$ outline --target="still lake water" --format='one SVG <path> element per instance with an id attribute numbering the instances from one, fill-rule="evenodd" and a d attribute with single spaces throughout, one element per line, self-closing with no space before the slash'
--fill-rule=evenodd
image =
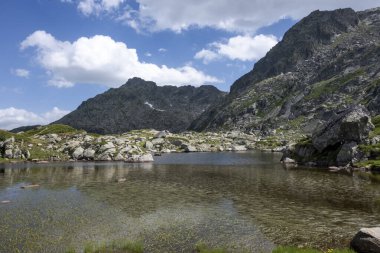
<path id="1" fill-rule="evenodd" d="M 101 163 L 85 162 L 81 163 L 0 165 L 0 201 L 10 201 L 10 203 L 0 203 L 0 252 L 64 252 L 69 248 L 82 249 L 87 242 L 105 242 L 123 238 L 142 241 L 146 252 L 191 252 L 195 244 L 203 242 L 210 246 L 225 247 L 234 252 L 270 252 L 275 245 L 281 244 L 322 248 L 347 246 L 349 241 L 360 227 L 380 226 L 380 184 L 375 184 L 357 177 L 309 169 L 285 169 L 279 162 L 280 154 L 256 152 L 229 153 L 206 153 L 172 154 L 157 157 L 153 164 Z M 39 188 L 21 189 L 25 184 L 40 184 Z M 124 183 L 115 182 L 119 178 L 127 178 Z"/>

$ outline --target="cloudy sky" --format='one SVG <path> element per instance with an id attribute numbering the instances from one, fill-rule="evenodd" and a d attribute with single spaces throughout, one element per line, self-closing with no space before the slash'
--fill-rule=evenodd
<path id="1" fill-rule="evenodd" d="M 0 0 L 0 30 L 1 34 L 0 59 L 0 129 L 11 129 L 18 126 L 36 124 L 46 124 L 59 118 L 78 107 L 81 102 L 112 87 L 118 87 L 134 76 L 154 81 L 159 85 L 193 85 L 212 84 L 228 92 L 230 85 L 239 77 L 253 68 L 255 62 L 266 54 L 282 37 L 285 32 L 300 19 L 316 9 L 325 10 L 348 7 L 360 10 L 380 6 L 378 0 L 307 0 L 278 0 L 131 0 Z"/>

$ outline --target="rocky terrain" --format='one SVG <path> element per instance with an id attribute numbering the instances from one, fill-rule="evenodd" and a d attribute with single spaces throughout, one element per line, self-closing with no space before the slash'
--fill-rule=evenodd
<path id="1" fill-rule="evenodd" d="M 271 134 L 275 131 L 297 130 L 301 133 L 311 134 L 325 123 L 335 112 L 351 106 L 360 104 L 366 107 L 372 116 L 380 114 L 380 8 L 357 12 L 350 9 L 341 9 L 333 11 L 314 11 L 291 28 L 279 43 L 268 52 L 266 56 L 256 63 L 252 71 L 241 77 L 232 85 L 230 94 L 219 104 L 211 107 L 192 123 L 190 128 L 197 131 L 227 129 L 248 132 L 260 131 L 265 134 Z"/>
<path id="2" fill-rule="evenodd" d="M 141 162 L 149 162 L 154 160 L 153 156 L 164 153 L 179 152 L 209 152 L 232 151 L 244 151 L 248 149 L 257 149 L 271 151 L 280 151 L 289 143 L 284 136 L 265 138 L 251 134 L 247 134 L 235 131 L 223 132 L 206 132 L 200 133 L 194 132 L 170 133 L 169 131 L 145 130 L 136 130 L 121 134 L 115 135 L 106 135 L 90 134 L 82 130 L 77 130 L 68 126 L 62 125 L 49 125 L 38 127 L 28 131 L 15 134 L 4 131 L 0 132 L 0 158 L 4 161 L 21 161 L 25 160 L 34 161 L 56 161 L 79 160 L 112 161 Z"/>
<path id="3" fill-rule="evenodd" d="M 374 124 L 372 122 L 368 110 L 362 106 L 354 106 L 338 112 L 331 116 L 330 120 L 325 123 L 322 127 L 317 129 L 312 135 L 295 144 L 288 146 L 284 152 L 283 161 L 286 163 L 296 163 L 314 166 L 344 166 L 349 167 L 356 164 L 360 167 L 364 167 L 367 165 L 376 169 L 380 168 L 377 164 L 376 160 L 380 158 L 380 117 L 373 118 Z"/>
<path id="4" fill-rule="evenodd" d="M 198 87 L 188 86 L 177 87 L 173 86 L 158 86 L 153 82 L 146 81 L 139 78 L 134 78 L 127 81 L 127 83 L 118 88 L 113 88 L 102 94 L 83 102 L 77 109 L 54 123 L 68 125 L 78 129 L 82 129 L 89 132 L 103 134 L 108 134 L 123 133 L 131 130 L 140 129 L 147 129 L 168 130 L 172 132 L 178 132 L 186 130 L 192 121 L 196 118 L 212 104 L 217 103 L 226 95 L 213 86 L 206 85 Z"/>

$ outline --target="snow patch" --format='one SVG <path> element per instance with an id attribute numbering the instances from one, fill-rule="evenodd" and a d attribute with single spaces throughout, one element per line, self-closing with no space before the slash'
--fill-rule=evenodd
<path id="1" fill-rule="evenodd" d="M 158 111 L 163 112 L 166 110 L 163 110 L 155 108 L 154 107 L 152 104 L 147 101 L 143 104 L 147 105 L 152 109 Z"/>

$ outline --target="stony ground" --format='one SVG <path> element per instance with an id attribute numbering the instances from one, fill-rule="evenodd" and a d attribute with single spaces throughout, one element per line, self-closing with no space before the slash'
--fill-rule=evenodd
<path id="1" fill-rule="evenodd" d="M 64 125 L 49 125 L 16 134 L 4 131 L 0 132 L 0 152 L 2 161 L 18 161 L 22 160 L 39 161 L 85 160 L 107 161 L 148 162 L 154 160 L 154 155 L 160 155 L 161 153 L 180 152 L 210 152 L 233 151 L 244 151 L 250 149 L 255 149 L 280 152 L 290 142 L 302 138 L 302 135 L 299 135 L 295 132 L 278 132 L 272 135 L 264 137 L 258 134 L 251 133 L 249 134 L 236 131 L 220 132 L 185 132 L 177 134 L 171 133 L 167 131 L 145 130 L 137 130 L 118 135 L 103 135 L 91 134 L 84 131 L 80 131 Z"/>

